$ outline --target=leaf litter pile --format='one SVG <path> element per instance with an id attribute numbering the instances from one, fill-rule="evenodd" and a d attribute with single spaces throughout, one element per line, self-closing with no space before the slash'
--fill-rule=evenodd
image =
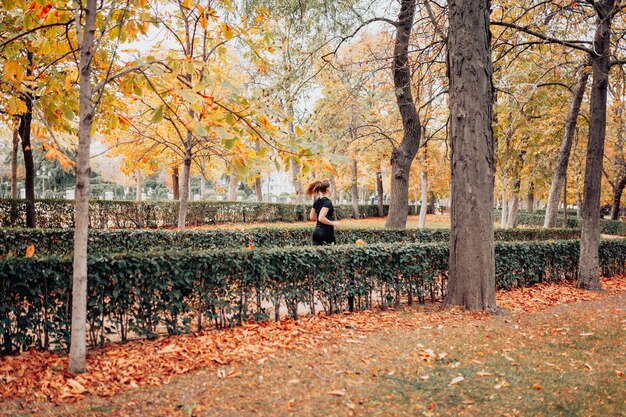
<path id="1" fill-rule="evenodd" d="M 462 321 L 468 318 L 488 320 L 489 316 L 483 313 L 467 312 L 460 309 L 443 309 L 438 304 L 428 306 L 408 307 L 401 310 L 371 311 L 329 316 L 307 316 L 297 321 L 289 320 L 249 324 L 237 328 L 146 340 L 133 341 L 125 344 L 112 344 L 89 352 L 87 359 L 88 372 L 80 375 L 67 373 L 67 356 L 35 351 L 0 358 L 0 401 L 69 403 L 77 401 L 90 394 L 105 397 L 134 388 L 163 385 L 176 376 L 202 368 L 217 368 L 217 378 L 231 378 L 240 376 L 234 365 L 247 361 L 263 361 L 282 349 L 311 349 L 325 341 L 341 338 L 348 343 L 360 344 L 358 333 L 374 332 L 383 329 L 448 324 Z M 497 297 L 499 307 L 517 313 L 539 311 L 559 304 L 600 299 L 626 291 L 626 275 L 602 281 L 604 292 L 592 292 L 576 289 L 573 283 L 542 284 L 531 287 L 498 292 Z"/>

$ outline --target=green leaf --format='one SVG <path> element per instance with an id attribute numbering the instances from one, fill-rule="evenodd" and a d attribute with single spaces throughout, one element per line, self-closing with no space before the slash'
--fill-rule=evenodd
<path id="1" fill-rule="evenodd" d="M 157 107 L 154 112 L 151 121 L 156 124 L 161 122 L 163 119 L 163 117 L 164 105 L 160 105 L 162 106 Z"/>

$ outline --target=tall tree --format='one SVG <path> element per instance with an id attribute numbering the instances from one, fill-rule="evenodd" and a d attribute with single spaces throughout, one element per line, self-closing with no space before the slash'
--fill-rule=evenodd
<path id="1" fill-rule="evenodd" d="M 472 310 L 484 310 L 491 311 L 496 308 L 495 291 L 495 272 L 493 222 L 493 175 L 494 147 L 492 127 L 492 70 L 489 19 L 489 0 L 451 0 L 449 4 L 449 34 L 448 38 L 450 93 L 451 185 L 452 206 L 451 211 L 450 260 L 448 293 L 445 301 L 447 305 L 460 305 Z"/>

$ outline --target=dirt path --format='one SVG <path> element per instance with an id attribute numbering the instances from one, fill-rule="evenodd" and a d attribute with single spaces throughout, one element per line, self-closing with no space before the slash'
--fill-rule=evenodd
<path id="1" fill-rule="evenodd" d="M 402 325 L 370 331 L 348 322 L 344 329 L 311 350 L 283 351 L 235 366 L 205 368 L 177 378 L 167 385 L 132 390 L 107 398 L 92 397 L 71 405 L 49 406 L 35 415 L 48 416 L 343 416 L 353 415 L 376 416 L 420 415 L 429 416 L 626 416 L 626 350 L 624 346 L 626 327 L 626 294 L 621 293 L 599 300 L 559 305 L 533 313 L 508 313 L 490 318 L 466 315 L 439 323 L 425 321 L 414 311 L 396 313 Z"/>

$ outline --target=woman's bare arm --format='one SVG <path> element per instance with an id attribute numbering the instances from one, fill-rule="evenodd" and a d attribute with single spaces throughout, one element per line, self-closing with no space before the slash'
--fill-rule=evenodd
<path id="1" fill-rule="evenodd" d="M 316 215 L 315 209 L 313 208 L 310 209 L 310 214 L 309 218 L 311 221 L 315 221 L 317 216 Z"/>
<path id="2" fill-rule="evenodd" d="M 321 223 L 333 226 L 339 226 L 339 222 L 337 221 L 333 221 L 329 220 L 326 216 L 329 210 L 327 207 L 323 207 L 320 212 L 318 219 Z"/>

